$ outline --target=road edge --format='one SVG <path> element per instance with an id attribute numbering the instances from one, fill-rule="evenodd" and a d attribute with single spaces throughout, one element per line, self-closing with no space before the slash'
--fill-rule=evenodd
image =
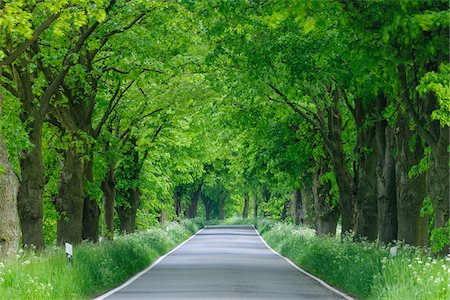
<path id="1" fill-rule="evenodd" d="M 323 286 L 347 300 L 356 300 L 356 299 L 344 293 L 330 285 L 321 279 L 309 273 L 301 268 L 286 257 L 282 255 L 276 251 L 270 246 L 268 244 L 260 234 L 256 227 L 252 224 L 253 229 L 254 229 L 261 240 L 269 250 L 270 250 L 275 254 L 283 259 L 296 269 L 305 275 L 306 275 L 311 278 L 318 282 Z"/>
<path id="2" fill-rule="evenodd" d="M 160 257 L 144 270 L 138 273 L 129 279 L 121 285 L 111 290 L 106 293 L 99 296 L 93 299 L 94 300 L 103 300 L 122 289 L 129 285 L 143 275 L 152 269 L 163 260 L 168 256 L 173 253 L 181 247 L 192 239 L 198 234 L 206 228 L 206 225 L 205 227 L 199 230 L 194 234 L 169 252 Z"/>

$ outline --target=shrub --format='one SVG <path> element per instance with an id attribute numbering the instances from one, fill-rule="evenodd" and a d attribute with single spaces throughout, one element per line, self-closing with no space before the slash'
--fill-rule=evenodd
<path id="1" fill-rule="evenodd" d="M 0 294 L 2 299 L 75 299 L 86 298 L 101 293 L 118 285 L 147 266 L 159 256 L 165 253 L 184 240 L 202 226 L 199 220 L 186 220 L 179 223 L 169 223 L 144 231 L 133 234 L 117 237 L 112 241 L 104 241 L 99 244 L 84 243 L 74 248 L 74 258 L 72 266 L 68 264 L 64 252 L 61 248 L 50 248 L 40 255 L 20 251 L 15 260 L 6 262 L 0 262 Z"/>
<path id="2" fill-rule="evenodd" d="M 316 237 L 311 229 L 264 220 L 258 220 L 258 228 L 269 245 L 301 267 L 344 291 L 363 299 L 450 299 L 449 285 L 450 267 L 450 257 L 445 258 L 432 258 L 428 251 L 398 244 L 399 249 L 396 257 L 390 257 L 389 248 L 380 246 L 376 244 L 362 241 L 356 243 L 349 237 L 342 239 L 327 236 L 323 237 Z"/>

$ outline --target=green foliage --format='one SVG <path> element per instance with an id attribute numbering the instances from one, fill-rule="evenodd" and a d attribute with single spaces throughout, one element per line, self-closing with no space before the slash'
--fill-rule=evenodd
<path id="1" fill-rule="evenodd" d="M 17 256 L 16 260 L 0 262 L 0 294 L 7 299 L 86 299 L 103 292 L 116 286 L 147 266 L 159 256 L 165 253 L 197 231 L 202 224 L 198 221 L 186 220 L 180 224 L 170 223 L 130 235 L 120 236 L 111 241 L 105 241 L 97 245 L 86 243 L 75 248 L 73 266 L 68 265 L 63 249 L 57 248 L 48 248 L 44 254 L 36 256 L 31 253 L 23 253 Z"/>

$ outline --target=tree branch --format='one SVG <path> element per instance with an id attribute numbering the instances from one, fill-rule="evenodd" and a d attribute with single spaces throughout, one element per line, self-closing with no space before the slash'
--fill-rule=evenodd
<path id="1" fill-rule="evenodd" d="M 33 36 L 18 47 L 9 55 L 2 61 L 0 61 L 0 68 L 6 65 L 8 65 L 12 63 L 31 46 L 46 29 L 60 16 L 59 12 L 58 14 L 54 14 L 50 16 L 37 28 L 33 34 Z"/>

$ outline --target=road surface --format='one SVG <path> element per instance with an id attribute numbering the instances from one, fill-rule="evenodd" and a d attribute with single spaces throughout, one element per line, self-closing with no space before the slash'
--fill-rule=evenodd
<path id="1" fill-rule="evenodd" d="M 96 299 L 177 299 L 181 300 L 196 299 L 346 299 L 298 270 L 281 257 L 273 252 L 266 246 L 252 226 L 240 225 L 242 226 L 214 226 L 205 228 L 175 251 L 164 258 L 152 268 L 130 283 Z"/>

